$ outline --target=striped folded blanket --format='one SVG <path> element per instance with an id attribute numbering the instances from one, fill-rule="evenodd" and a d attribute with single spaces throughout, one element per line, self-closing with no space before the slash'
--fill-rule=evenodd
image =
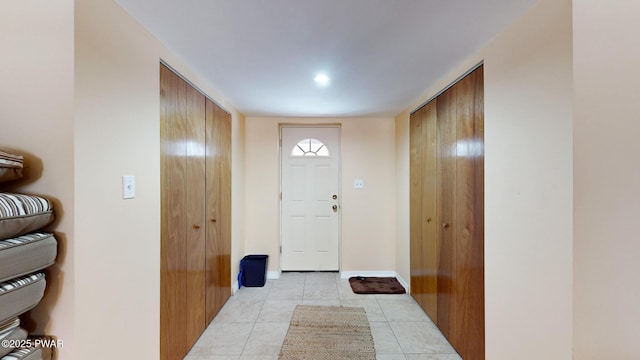
<path id="1" fill-rule="evenodd" d="M 29 348 L 23 348 L 15 350 L 9 354 L 1 358 L 1 360 L 51 360 L 51 350 L 47 348 L 31 347 Z"/>
<path id="2" fill-rule="evenodd" d="M 5 193 L 0 193 L 0 217 L 5 218 L 19 217 L 41 213 L 47 211 L 51 211 L 51 204 L 47 199 L 40 197 L 21 194 Z"/>
<path id="3" fill-rule="evenodd" d="M 29 284 L 37 281 L 45 277 L 44 273 L 37 273 L 26 276 L 20 277 L 1 283 L 0 284 L 0 294 L 11 291 L 17 288 L 22 287 Z"/>
<path id="4" fill-rule="evenodd" d="M 6 239 L 12 237 L 17 236 L 40 229 L 49 224 L 53 219 L 53 211 L 51 202 L 46 198 L 21 194 L 7 193 L 0 193 L 0 239 Z"/>
<path id="5" fill-rule="evenodd" d="M 16 318 L 11 319 L 2 324 L 0 324 L 0 338 L 4 338 L 5 335 L 9 333 L 14 331 L 20 324 L 20 320 L 17 316 Z"/>
<path id="6" fill-rule="evenodd" d="M 38 241 L 53 236 L 51 233 L 37 232 L 32 233 L 14 238 L 3 240 L 0 241 L 0 251 L 6 249 L 23 245 L 33 242 Z"/>

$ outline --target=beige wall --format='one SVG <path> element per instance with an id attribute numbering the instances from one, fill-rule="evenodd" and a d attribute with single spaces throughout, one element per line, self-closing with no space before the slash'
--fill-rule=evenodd
<path id="1" fill-rule="evenodd" d="M 392 118 L 333 118 L 327 119 L 246 117 L 246 156 L 245 189 L 246 253 L 269 254 L 269 271 L 280 271 L 279 240 L 279 124 L 291 123 L 300 124 L 341 124 L 341 190 L 342 194 L 341 271 L 393 271 L 395 267 L 395 137 L 394 122 Z M 364 180 L 365 188 L 360 190 L 353 189 L 353 182 L 355 178 Z"/>
<path id="2" fill-rule="evenodd" d="M 0 88 L 0 146 L 26 152 L 29 166 L 25 185 L 16 187 L 21 191 L 46 195 L 54 200 L 57 218 L 54 228 L 60 244 L 58 262 L 47 273 L 48 288 L 43 303 L 32 312 L 25 325 L 35 332 L 54 335 L 64 341 L 64 348 L 58 352 L 61 359 L 111 359 L 121 357 L 124 348 L 129 358 L 150 359 L 159 357 L 159 231 L 160 227 L 159 110 L 159 59 L 164 59 L 232 113 L 233 223 L 232 228 L 234 273 L 237 273 L 238 254 L 243 252 L 243 195 L 244 119 L 200 77 L 176 58 L 110 0 L 49 2 L 20 0 L 4 2 L 0 18 L 0 67 L 5 70 Z M 137 197 L 131 200 L 121 200 L 121 175 L 136 175 Z"/>
<path id="3" fill-rule="evenodd" d="M 574 281 L 574 337 L 575 359 L 640 359 L 640 317 L 640 289 L 638 285 L 640 270 L 640 244 L 637 224 L 640 216 L 640 169 L 638 158 L 640 151 L 640 117 L 638 113 L 640 94 L 638 87 L 640 56 L 640 2 L 630 0 L 607 3 L 595 1 L 573 0 L 574 76 L 574 233 L 575 276 Z"/>
<path id="4" fill-rule="evenodd" d="M 485 55 L 485 226 L 486 327 L 487 359 L 570 359 L 572 355 L 572 166 L 572 71 L 571 4 L 569 0 L 544 0 L 524 17 L 499 36 L 487 47 Z"/>
<path id="5" fill-rule="evenodd" d="M 28 182 L 18 190 L 51 196 L 58 210 L 55 230 L 61 246 L 58 263 L 48 272 L 48 290 L 42 305 L 32 312 L 29 328 L 63 338 L 62 359 L 111 359 L 125 347 L 133 359 L 158 357 L 159 225 L 158 61 L 161 57 L 233 113 L 233 276 L 244 253 L 266 253 L 278 260 L 278 122 L 341 122 L 343 131 L 343 191 L 342 270 L 394 270 L 409 281 L 408 212 L 408 112 L 393 119 L 290 119 L 244 118 L 194 73 L 109 0 L 75 3 L 68 0 L 46 3 L 29 0 L 4 1 L 0 18 L 0 68 L 5 69 L 0 89 L 0 145 L 29 153 Z M 615 7 L 584 0 L 573 0 L 573 30 L 570 1 L 544 0 L 480 51 L 427 89 L 408 111 L 432 95 L 478 61 L 485 60 L 487 359 L 568 359 L 575 344 L 575 358 L 637 358 L 638 312 L 634 310 L 640 298 L 636 282 L 640 249 L 633 224 L 638 213 L 640 176 L 633 157 L 640 150 L 633 136 L 637 92 L 632 84 L 638 61 L 637 15 L 640 5 L 623 0 Z M 120 197 L 120 181 L 123 174 L 137 175 L 137 199 L 124 201 Z M 365 191 L 352 189 L 354 177 L 365 179 Z M 124 283 L 126 297 L 114 296 L 112 290 Z M 94 335 L 110 333 L 109 346 Z M 271 260 L 270 270 L 277 270 L 280 262 Z M 74 21 L 77 41 L 74 60 Z M 365 249 L 365 257 L 354 256 Z"/>
<path id="6" fill-rule="evenodd" d="M 76 301 L 77 359 L 111 359 L 120 357 L 124 348 L 130 358 L 158 359 L 159 347 L 160 172 L 159 151 L 159 62 L 161 58 L 232 112 L 233 176 L 234 184 L 232 197 L 234 220 L 232 225 L 233 251 L 242 251 L 242 220 L 243 118 L 194 73 L 177 59 L 111 0 L 76 2 L 76 110 L 75 118 L 76 174 L 76 236 L 79 240 L 76 251 Z M 121 175 L 136 175 L 137 197 L 131 200 L 121 200 Z M 109 343 L 118 346 L 104 346 L 103 339 L 96 338 L 96 334 L 109 334 Z M 237 273 L 238 255 L 234 253 L 231 258 Z"/>
<path id="7" fill-rule="evenodd" d="M 111 3 L 104 1 L 87 2 L 76 1 L 75 141 L 76 239 L 76 331 L 76 359 L 106 359 L 118 357 L 123 348 L 133 358 L 159 358 L 159 239 L 160 235 L 159 188 L 159 92 L 158 47 L 149 35 Z M 136 175 L 136 199 L 123 200 L 121 191 L 121 175 Z M 106 334 L 118 347 L 103 346 L 96 352 L 96 334 Z"/>
<path id="8" fill-rule="evenodd" d="M 486 356 L 490 360 L 525 359 L 570 359 L 572 355 L 572 137 L 572 84 L 571 5 L 569 0 L 543 0 L 524 16 L 501 33 L 476 55 L 470 58 L 428 91 L 421 100 L 425 100 L 483 58 L 485 69 L 485 244 Z M 409 181 L 408 164 L 400 166 L 398 182 L 406 185 L 399 187 L 398 208 L 409 209 L 407 191 Z M 397 117 L 398 139 L 405 139 L 397 155 L 408 153 L 407 113 Z M 398 224 L 400 241 L 408 242 L 408 223 L 403 220 Z M 406 274 L 408 265 L 403 265 L 397 272 Z M 408 264 L 408 251 L 402 256 Z"/>
<path id="9" fill-rule="evenodd" d="M 52 226 L 59 244 L 59 255 L 56 264 L 47 270 L 47 289 L 45 297 L 38 307 L 32 311 L 24 326 L 36 333 L 54 334 L 63 341 L 65 346 L 59 354 L 72 359 L 74 342 L 74 320 L 74 228 L 73 103 L 73 0 L 48 2 L 28 0 L 2 1 L 0 17 L 0 67 L 3 76 L 0 85 L 0 146 L 16 150 L 26 154 L 26 180 L 15 186 L 14 190 L 27 193 L 43 195 L 53 200 L 56 220 Z"/>

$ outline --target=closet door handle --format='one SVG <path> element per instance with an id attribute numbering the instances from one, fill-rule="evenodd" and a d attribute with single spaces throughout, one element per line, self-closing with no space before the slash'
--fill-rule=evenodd
<path id="1" fill-rule="evenodd" d="M 193 223 L 192 228 L 196 230 L 200 229 L 200 225 L 194 224 Z"/>
<path id="2" fill-rule="evenodd" d="M 447 229 L 451 226 L 447 223 L 442 223 L 441 227 L 444 229 Z"/>
<path id="3" fill-rule="evenodd" d="M 213 223 L 216 223 L 218 221 L 214 218 L 212 218 L 209 220 Z"/>
<path id="4" fill-rule="evenodd" d="M 429 223 L 433 220 L 431 219 L 433 218 L 429 217 L 427 218 L 426 219 L 427 223 Z"/>

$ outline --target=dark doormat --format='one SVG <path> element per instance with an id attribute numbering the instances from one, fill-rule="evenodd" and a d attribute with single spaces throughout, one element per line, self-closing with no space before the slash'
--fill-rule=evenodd
<path id="1" fill-rule="evenodd" d="M 405 290 L 395 277 L 352 277 L 348 279 L 354 293 L 359 294 L 405 294 Z"/>

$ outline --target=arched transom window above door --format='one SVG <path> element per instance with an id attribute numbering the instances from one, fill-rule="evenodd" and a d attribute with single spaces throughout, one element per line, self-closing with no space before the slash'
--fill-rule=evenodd
<path id="1" fill-rule="evenodd" d="M 300 141 L 295 145 L 291 151 L 291 156 L 296 157 L 329 157 L 329 151 L 326 145 L 320 140 L 311 138 L 307 138 Z"/>

